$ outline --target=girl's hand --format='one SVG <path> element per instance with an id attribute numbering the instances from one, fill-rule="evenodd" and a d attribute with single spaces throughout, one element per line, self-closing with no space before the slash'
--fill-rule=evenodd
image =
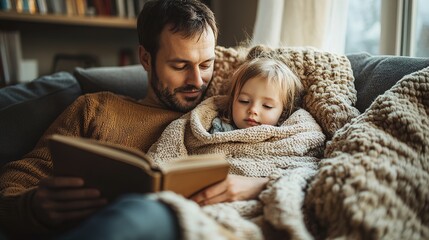
<path id="1" fill-rule="evenodd" d="M 229 174 L 226 179 L 218 183 L 206 188 L 190 197 L 190 199 L 196 202 L 201 206 L 225 202 L 230 202 L 244 200 L 256 199 L 259 194 L 265 187 L 268 180 L 267 178 L 261 178 L 249 177 L 234 175 Z"/>

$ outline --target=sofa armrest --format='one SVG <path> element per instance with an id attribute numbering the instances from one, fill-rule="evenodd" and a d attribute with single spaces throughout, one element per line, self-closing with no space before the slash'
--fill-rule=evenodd
<path id="1" fill-rule="evenodd" d="M 81 90 L 77 81 L 71 74 L 64 72 L 60 72 L 55 74 L 39 78 L 31 82 L 0 88 L 0 166 L 7 162 L 18 159 L 28 152 L 33 149 L 39 139 L 44 132 L 59 114 L 79 96 L 81 95 Z"/>

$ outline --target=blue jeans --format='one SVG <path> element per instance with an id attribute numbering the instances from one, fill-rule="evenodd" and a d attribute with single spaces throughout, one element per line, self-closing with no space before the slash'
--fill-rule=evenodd
<path id="1" fill-rule="evenodd" d="M 176 239 L 180 239 L 180 233 L 177 220 L 173 212 L 163 203 L 149 199 L 143 195 L 134 194 L 125 196 L 110 205 L 71 231 L 58 239 L 67 240 L 77 239 L 82 240 L 89 239 L 93 240 L 100 239 L 106 240 L 111 239 L 148 239 L 153 240 Z"/>

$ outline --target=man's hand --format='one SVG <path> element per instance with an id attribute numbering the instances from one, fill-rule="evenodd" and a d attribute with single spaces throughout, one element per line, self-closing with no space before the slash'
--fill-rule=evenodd
<path id="1" fill-rule="evenodd" d="M 259 194 L 265 187 L 268 180 L 267 178 L 261 178 L 247 177 L 235 175 L 228 175 L 228 177 L 223 181 L 207 188 L 197 193 L 190 198 L 200 205 L 206 205 L 224 202 L 229 202 L 243 200 L 255 199 Z"/>
<path id="2" fill-rule="evenodd" d="M 42 180 L 33 197 L 32 204 L 36 218 L 44 224 L 48 226 L 57 226 L 65 222 L 80 220 L 87 217 L 106 204 L 107 200 L 100 197 L 100 192 L 96 189 L 83 188 L 84 182 L 81 178 L 61 177 L 51 177 Z"/>

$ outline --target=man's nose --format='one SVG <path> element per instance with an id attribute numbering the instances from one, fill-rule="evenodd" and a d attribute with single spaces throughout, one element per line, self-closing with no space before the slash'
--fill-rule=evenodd
<path id="1" fill-rule="evenodd" d="M 196 68 L 192 68 L 188 74 L 187 83 L 187 84 L 192 85 L 198 88 L 200 88 L 204 83 L 202 79 L 200 70 L 197 66 Z"/>

